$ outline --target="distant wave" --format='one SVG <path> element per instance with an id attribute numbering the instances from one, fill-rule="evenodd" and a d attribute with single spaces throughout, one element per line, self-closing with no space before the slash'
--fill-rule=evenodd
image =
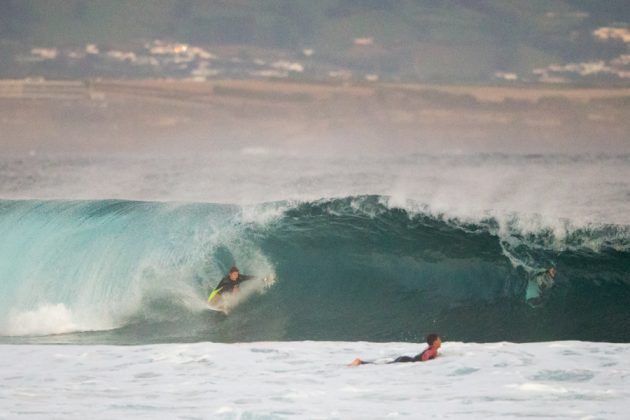
<path id="1" fill-rule="evenodd" d="M 421 205 L 381 196 L 357 196 L 304 202 L 277 202 L 251 206 L 212 204 L 181 204 L 111 200 L 89 201 L 0 201 L 0 341 L 43 341 L 140 343 L 150 342 L 284 340 L 419 340 L 430 329 L 456 340 L 494 341 L 498 340 L 529 341 L 570 339 L 621 341 L 630 340 L 630 231 L 628 226 L 600 225 L 575 227 L 567 220 L 560 229 L 542 224 L 537 231 L 530 222 L 526 229 L 516 213 L 509 219 L 464 220 L 430 212 Z M 246 274 L 275 274 L 279 281 L 263 295 L 256 295 L 225 318 L 205 310 L 206 295 L 233 262 Z M 527 279 L 551 265 L 558 267 L 557 283 L 544 306 L 533 310 L 523 302 Z"/>

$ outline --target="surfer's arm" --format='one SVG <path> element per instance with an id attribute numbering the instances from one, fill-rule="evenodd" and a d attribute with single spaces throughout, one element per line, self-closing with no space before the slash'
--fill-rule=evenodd
<path id="1" fill-rule="evenodd" d="M 374 362 L 368 361 L 364 361 L 359 358 L 357 358 L 351 362 L 348 366 L 357 366 L 365 364 L 371 364 Z"/>
<path id="2" fill-rule="evenodd" d="M 550 288 L 554 286 L 555 282 L 555 279 L 549 275 L 547 273 L 544 278 L 544 282 L 546 286 L 546 287 Z"/>
<path id="3" fill-rule="evenodd" d="M 241 283 L 245 281 L 252 280 L 257 278 L 256 276 L 246 275 L 239 275 L 239 283 Z"/>

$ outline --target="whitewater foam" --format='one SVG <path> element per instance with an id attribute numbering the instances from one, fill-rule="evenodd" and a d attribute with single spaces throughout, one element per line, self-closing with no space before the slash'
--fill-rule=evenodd
<path id="1" fill-rule="evenodd" d="M 231 151 L 220 151 L 213 155 L 194 158 L 61 158 L 40 156 L 21 159 L 6 157 L 0 159 L 0 197 L 8 199 L 97 199 L 112 198 L 132 200 L 220 203 L 245 205 L 296 200 L 301 202 L 361 195 L 380 195 L 392 197 L 392 204 L 413 211 L 407 204 L 418 203 L 422 210 L 431 214 L 477 222 L 491 216 L 503 226 L 518 223 L 520 231 L 529 232 L 549 228 L 560 238 L 566 230 L 566 222 L 577 228 L 593 225 L 630 225 L 630 203 L 628 199 L 630 172 L 630 155 L 432 155 L 414 154 L 401 156 L 388 154 L 352 159 L 342 159 L 323 156 L 287 156 L 283 154 L 247 153 L 239 157 L 236 172 Z"/>
<path id="2" fill-rule="evenodd" d="M 630 344 L 563 342 L 516 344 L 506 342 L 485 344 L 445 342 L 438 358 L 424 363 L 382 364 L 347 367 L 348 363 L 356 357 L 390 360 L 402 354 L 417 354 L 424 346 L 409 343 L 329 342 L 259 342 L 235 344 L 200 343 L 141 346 L 0 346 L 0 376 L 4 386 L 0 388 L 0 418 L 45 418 L 56 417 L 71 418 L 152 417 L 283 418 L 382 418 L 386 417 L 517 418 L 534 416 L 546 418 L 579 419 L 593 418 L 626 419 L 630 394 Z"/>
<path id="3" fill-rule="evenodd" d="M 77 325 L 75 317 L 63 304 L 58 304 L 54 305 L 44 305 L 32 310 L 18 313 L 10 314 L 7 322 L 7 326 L 0 331 L 0 334 L 11 336 L 34 335 L 59 334 L 75 331 L 80 331 L 81 327 Z"/>

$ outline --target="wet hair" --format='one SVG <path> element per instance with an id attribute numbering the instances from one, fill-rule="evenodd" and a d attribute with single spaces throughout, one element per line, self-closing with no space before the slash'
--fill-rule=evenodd
<path id="1" fill-rule="evenodd" d="M 426 337 L 426 341 L 429 346 L 432 346 L 435 341 L 439 338 L 439 335 L 435 334 L 436 333 L 431 333 Z"/>
<path id="2" fill-rule="evenodd" d="M 232 266 L 230 269 L 230 273 L 237 272 L 239 272 L 238 268 L 236 266 Z"/>

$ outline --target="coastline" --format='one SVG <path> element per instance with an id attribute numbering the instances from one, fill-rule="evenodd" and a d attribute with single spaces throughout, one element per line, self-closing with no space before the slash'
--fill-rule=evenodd
<path id="1" fill-rule="evenodd" d="M 626 133 L 630 131 L 630 88 L 562 88 L 386 84 L 382 83 L 343 84 L 254 80 L 222 80 L 201 82 L 168 80 L 109 81 L 97 80 L 81 82 L 30 81 L 0 81 L 0 129 L 6 153 L 16 155 L 39 153 L 88 153 L 105 154 L 117 150 L 133 153 L 169 152 L 184 147 L 203 152 L 214 150 L 226 142 L 266 145 L 366 143 L 368 149 L 379 149 L 378 143 L 396 143 L 413 151 L 444 153 L 466 151 L 483 152 L 629 152 L 630 148 Z"/>

